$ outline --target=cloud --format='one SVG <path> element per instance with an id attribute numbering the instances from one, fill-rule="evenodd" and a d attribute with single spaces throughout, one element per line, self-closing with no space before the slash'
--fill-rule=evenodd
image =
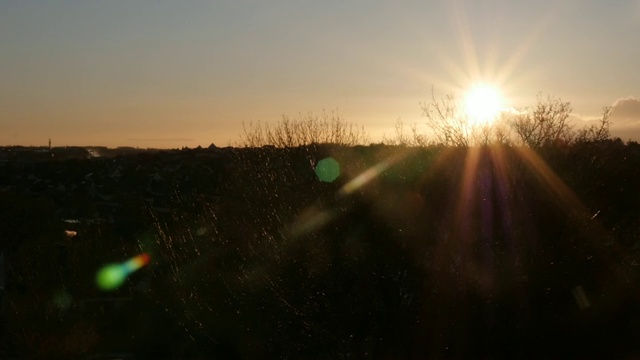
<path id="1" fill-rule="evenodd" d="M 594 124 L 597 122 L 601 119 L 601 115 L 595 116 L 587 116 L 582 114 L 576 113 L 571 113 L 569 116 L 568 120 L 574 125 L 580 125 L 578 126 Z"/>
<path id="2" fill-rule="evenodd" d="M 630 140 L 640 141 L 640 98 L 633 97 L 624 98 L 618 99 L 613 103 L 610 117 L 611 123 L 611 133 L 613 137 L 620 137 L 623 141 Z"/>
<path id="3" fill-rule="evenodd" d="M 632 140 L 636 141 L 640 141 L 640 98 L 632 97 L 618 99 L 612 103 L 612 111 L 609 119 L 611 123 L 610 128 L 610 133 L 613 138 L 619 138 L 624 141 Z M 602 113 L 598 115 L 588 115 L 573 113 L 569 119 L 572 124 L 577 129 L 588 127 L 593 125 L 597 126 L 602 118 Z"/>
<path id="4" fill-rule="evenodd" d="M 640 98 L 630 97 L 616 100 L 612 106 L 611 118 L 612 122 L 619 122 L 627 124 L 635 124 L 640 125 Z"/>

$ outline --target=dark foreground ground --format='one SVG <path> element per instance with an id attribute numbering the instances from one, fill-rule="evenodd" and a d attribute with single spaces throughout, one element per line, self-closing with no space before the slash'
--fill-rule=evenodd
<path id="1" fill-rule="evenodd" d="M 612 141 L 532 150 L 517 148 L 429 148 L 312 146 L 293 149 L 207 149 L 99 154 L 81 152 L 51 157 L 44 149 L 32 156 L 6 155 L 0 161 L 0 281 L 1 289 L 0 358 L 87 358 L 109 352 L 139 358 L 211 359 L 298 358 L 318 359 L 529 358 L 636 358 L 640 356 L 640 145 Z M 151 263 L 130 276 L 118 290 L 102 291 L 95 285 L 95 274 L 104 264 L 124 261 L 143 252 L 150 254 Z M 330 156 L 340 165 L 340 177 L 328 183 L 317 179 L 318 162 Z"/>

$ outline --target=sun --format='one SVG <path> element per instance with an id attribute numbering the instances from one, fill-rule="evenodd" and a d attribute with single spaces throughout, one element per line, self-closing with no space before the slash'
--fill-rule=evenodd
<path id="1" fill-rule="evenodd" d="M 489 124 L 493 122 L 497 119 L 504 108 L 504 100 L 502 95 L 496 86 L 482 83 L 472 86 L 467 92 L 464 98 L 464 108 L 468 116 L 471 123 L 478 125 Z"/>

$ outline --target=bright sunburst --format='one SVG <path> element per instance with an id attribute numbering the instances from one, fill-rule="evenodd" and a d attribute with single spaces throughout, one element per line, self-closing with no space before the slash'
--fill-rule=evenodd
<path id="1" fill-rule="evenodd" d="M 465 110 L 472 124 L 487 124 L 495 121 L 503 110 L 504 106 L 504 102 L 503 97 L 498 89 L 494 86 L 487 84 L 477 84 L 469 89 L 464 99 Z"/>

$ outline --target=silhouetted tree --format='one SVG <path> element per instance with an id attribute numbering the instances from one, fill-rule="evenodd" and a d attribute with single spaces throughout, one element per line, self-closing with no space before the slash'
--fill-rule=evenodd
<path id="1" fill-rule="evenodd" d="M 575 142 L 605 141 L 611 138 L 610 131 L 610 123 L 611 107 L 609 106 L 603 108 L 603 114 L 597 124 L 593 124 L 577 131 L 575 139 Z"/>
<path id="2" fill-rule="evenodd" d="M 320 116 L 310 113 L 304 115 L 300 114 L 298 118 L 293 119 L 285 115 L 279 122 L 272 126 L 258 122 L 243 125 L 243 132 L 240 136 L 240 146 L 249 147 L 259 147 L 267 145 L 272 145 L 278 147 L 295 147 L 313 144 L 327 143 L 351 146 L 366 144 L 369 138 L 363 127 L 359 127 L 355 124 L 346 122 L 337 112 L 323 112 Z"/>
<path id="3" fill-rule="evenodd" d="M 569 142 L 573 136 L 572 129 L 568 119 L 571 113 L 572 109 L 570 102 L 564 102 L 560 99 L 549 96 L 545 99 L 538 93 L 537 103 L 533 109 L 525 109 L 514 116 L 511 125 L 518 137 L 519 142 L 532 148 L 538 148 L 545 144 L 560 140 Z"/>

